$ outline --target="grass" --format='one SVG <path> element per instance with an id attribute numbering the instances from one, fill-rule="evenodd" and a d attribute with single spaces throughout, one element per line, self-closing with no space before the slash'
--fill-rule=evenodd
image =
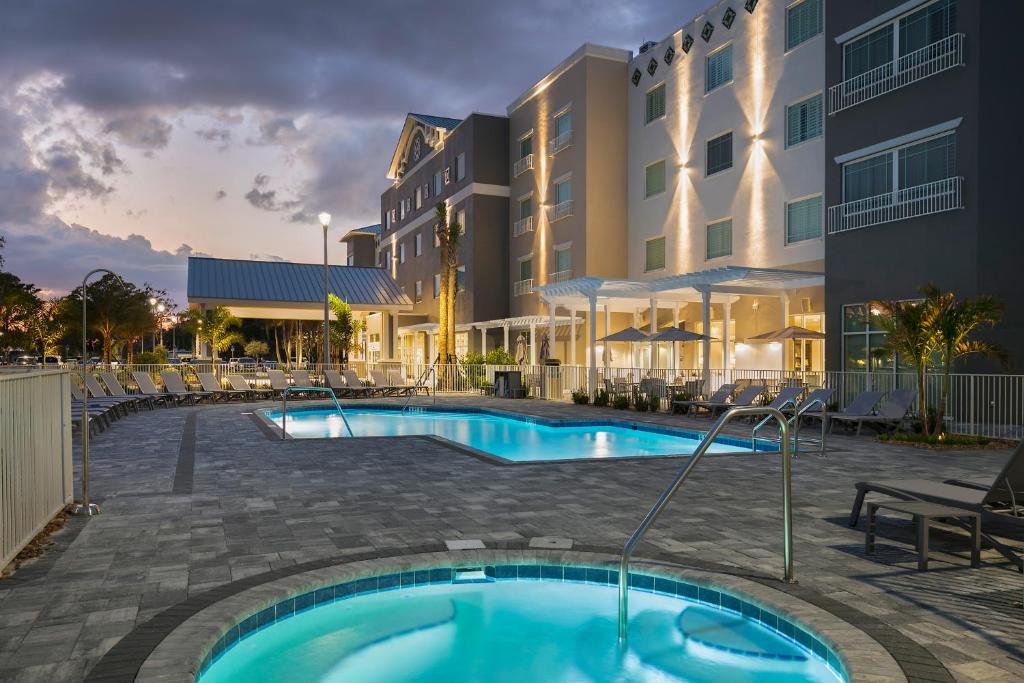
<path id="1" fill-rule="evenodd" d="M 948 448 L 1004 448 L 1013 444 L 988 437 L 952 434 L 946 434 L 926 436 L 919 433 L 908 433 L 899 432 L 892 434 L 878 434 L 878 441 L 911 445 L 923 448 L 933 448 L 937 449 Z"/>

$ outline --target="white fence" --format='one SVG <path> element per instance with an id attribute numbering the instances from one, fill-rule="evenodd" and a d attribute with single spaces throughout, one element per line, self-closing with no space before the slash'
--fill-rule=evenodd
<path id="1" fill-rule="evenodd" d="M 835 388 L 835 408 L 842 409 L 859 393 L 869 390 L 887 392 L 897 389 L 918 389 L 914 373 L 873 372 L 810 372 L 748 369 L 711 369 L 706 383 L 702 369 L 661 369 L 601 367 L 597 371 L 599 388 L 630 395 L 636 390 L 669 398 L 677 394 L 708 395 L 725 382 L 766 384 L 766 395 L 771 396 L 784 386 L 804 386 L 809 390 L 822 387 Z M 588 392 L 589 367 L 580 365 L 543 366 L 539 365 L 438 365 L 431 374 L 423 375 L 429 366 L 396 362 L 353 363 L 358 374 L 367 375 L 369 370 L 400 370 L 410 384 L 424 377 L 431 390 L 443 394 L 469 394 L 488 393 L 495 385 L 495 372 L 518 371 L 525 395 L 552 400 L 570 400 L 573 391 Z M 946 429 L 953 432 L 1000 438 L 1024 438 L 1024 375 L 982 374 L 953 374 L 946 406 Z M 266 371 L 252 367 L 233 367 L 226 363 L 177 366 L 186 382 L 199 389 L 196 372 L 212 372 L 222 379 L 229 373 L 243 374 L 256 385 L 268 386 Z M 127 391 L 135 390 L 131 370 L 148 371 L 159 384 L 159 372 L 169 366 L 121 366 L 116 372 Z M 937 407 L 941 392 L 942 377 L 931 373 L 925 381 L 931 407 Z M 310 364 L 304 366 L 316 381 L 321 381 L 322 366 Z"/>
<path id="2" fill-rule="evenodd" d="M 20 551 L 73 497 L 70 398 L 67 372 L 60 371 L 0 372 L 0 569 L 12 560 Z"/>

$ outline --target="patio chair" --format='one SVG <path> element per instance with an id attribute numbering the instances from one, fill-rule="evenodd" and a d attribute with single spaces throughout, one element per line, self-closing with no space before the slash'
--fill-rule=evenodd
<path id="1" fill-rule="evenodd" d="M 805 417 L 815 419 L 828 420 L 837 415 L 846 415 L 859 417 L 870 415 L 883 396 L 883 392 L 875 391 L 865 391 L 856 396 L 850 404 L 842 411 L 837 412 L 833 411 L 812 411 L 805 414 Z M 856 433 L 860 434 L 860 424 Z"/>
<path id="2" fill-rule="evenodd" d="M 686 407 L 688 408 L 696 406 L 697 404 L 708 403 L 720 404 L 726 401 L 735 392 L 737 385 L 733 383 L 724 383 L 705 401 L 701 400 L 673 401 L 673 406 Z"/>
<path id="3" fill-rule="evenodd" d="M 186 402 L 191 402 L 191 396 L 185 395 L 173 394 L 161 391 L 154 383 L 149 373 L 144 371 L 134 371 L 132 374 L 141 395 L 165 399 L 168 403 L 173 402 L 179 404 Z"/>
<path id="4" fill-rule="evenodd" d="M 828 428 L 830 433 L 835 422 L 847 423 L 849 427 L 856 423 L 856 434 L 860 435 L 863 424 L 867 424 L 880 432 L 882 427 L 887 432 L 897 431 L 903 424 L 912 405 L 917 397 L 917 392 L 912 390 L 893 390 L 875 412 L 869 410 L 859 414 L 849 410 L 834 414 L 827 414 Z"/>
<path id="5" fill-rule="evenodd" d="M 283 370 L 275 369 L 268 369 L 267 373 L 270 383 L 272 394 L 279 396 L 287 389 L 291 387 L 290 386 L 287 376 Z"/>
<path id="6" fill-rule="evenodd" d="M 104 388 L 91 372 L 84 373 L 83 380 L 88 391 L 92 398 L 100 400 L 111 399 L 111 402 L 123 404 L 122 405 L 136 413 L 140 407 L 151 407 L 145 398 L 128 396 L 116 397 L 109 395 Z"/>
<path id="7" fill-rule="evenodd" d="M 308 371 L 306 370 L 292 370 L 291 374 L 295 387 L 313 387 L 317 386 L 313 381 Z"/>
<path id="8" fill-rule="evenodd" d="M 351 387 L 340 372 L 333 370 L 326 370 L 324 374 L 326 386 L 332 390 L 337 398 L 357 396 L 358 397 L 368 395 L 372 390 L 361 385 L 355 387 Z"/>
<path id="9" fill-rule="evenodd" d="M 734 407 L 744 407 L 753 405 L 756 400 L 763 394 L 766 389 L 765 385 L 751 383 L 741 390 L 733 399 L 717 403 L 711 401 L 697 402 L 694 407 L 707 409 L 711 417 L 715 417 L 719 413 Z"/>
<path id="10" fill-rule="evenodd" d="M 363 397 L 370 397 L 376 394 L 380 393 L 376 388 L 365 385 L 359 378 L 354 370 L 347 369 L 342 372 L 347 390 L 353 395 Z"/>
<path id="11" fill-rule="evenodd" d="M 982 513 L 983 522 L 1001 522 L 1024 527 L 1024 443 L 1022 439 L 994 479 L 989 480 L 987 486 L 981 486 L 982 479 L 936 481 L 923 479 L 860 481 L 855 484 L 857 492 L 849 518 L 849 526 L 857 526 L 865 496 L 869 493 L 877 493 L 899 499 L 925 501 Z M 1024 560 L 1012 549 L 982 532 L 982 537 L 1006 557 L 1017 565 L 1019 570 L 1024 571 Z"/>
<path id="12" fill-rule="evenodd" d="M 123 400 L 107 398 L 89 398 L 89 417 L 99 419 L 106 427 L 113 421 L 127 415 L 127 409 Z M 85 391 L 72 380 L 70 387 L 73 408 L 77 405 L 79 415 L 85 399 Z"/>
<path id="13" fill-rule="evenodd" d="M 772 401 L 768 403 L 768 407 L 774 408 L 780 411 L 784 411 L 787 409 L 795 410 L 801 396 L 805 390 L 803 386 L 797 387 L 786 387 L 782 388 Z"/>
<path id="14" fill-rule="evenodd" d="M 165 394 L 161 395 L 149 396 L 142 393 L 133 395 L 129 395 L 125 390 L 114 373 L 109 371 L 100 373 L 101 379 L 112 397 L 125 397 L 137 399 L 144 402 L 147 407 L 151 408 L 158 403 L 166 407 L 170 402 L 170 397 Z"/>
<path id="15" fill-rule="evenodd" d="M 196 373 L 202 387 L 204 391 L 212 396 L 215 402 L 218 398 L 230 401 L 234 399 L 244 400 L 248 397 L 249 393 L 245 391 L 240 391 L 233 389 L 225 389 L 217 378 L 214 373 Z"/>
<path id="16" fill-rule="evenodd" d="M 243 392 L 247 394 L 247 398 L 258 400 L 269 399 L 273 397 L 274 393 L 273 389 L 252 387 L 244 376 L 237 374 L 228 374 L 227 379 L 233 390 Z"/>
<path id="17" fill-rule="evenodd" d="M 805 406 L 818 405 L 817 409 L 809 408 L 805 412 L 803 416 L 808 417 L 820 417 L 834 394 L 835 390 L 831 388 L 819 388 L 812 391 L 804 400 L 799 403 L 799 406 L 794 406 L 797 412 Z"/>
<path id="18" fill-rule="evenodd" d="M 387 374 L 390 386 L 396 389 L 397 395 L 402 396 L 406 396 L 418 394 L 418 390 L 420 387 L 414 384 L 410 384 L 407 379 L 400 370 L 394 369 L 390 369 Z"/>
<path id="19" fill-rule="evenodd" d="M 179 396 L 186 397 L 190 404 L 194 404 L 196 401 L 209 400 L 213 400 L 214 395 L 206 391 L 191 391 L 185 384 L 181 375 L 177 372 L 173 370 L 163 370 L 160 374 L 167 392 Z"/>
<path id="20" fill-rule="evenodd" d="M 138 407 L 136 402 L 128 398 L 107 396 L 105 392 L 101 394 L 94 393 L 94 391 L 89 390 L 89 400 L 91 406 L 101 407 L 106 409 L 114 419 L 127 415 L 129 411 L 137 412 Z M 82 402 L 85 398 L 85 389 L 73 381 L 70 383 L 71 389 L 72 399 Z M 93 377 L 93 384 L 98 385 Z"/>

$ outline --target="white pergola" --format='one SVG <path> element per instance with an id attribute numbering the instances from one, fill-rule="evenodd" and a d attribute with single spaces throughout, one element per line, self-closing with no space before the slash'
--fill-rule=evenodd
<path id="1" fill-rule="evenodd" d="M 555 341 L 557 328 L 561 326 L 568 326 L 570 338 L 570 355 L 569 364 L 575 364 L 575 350 L 577 335 L 577 327 L 584 320 L 575 316 L 555 316 L 553 310 L 550 316 L 535 315 L 506 318 L 474 323 L 473 326 L 480 331 L 482 350 L 486 354 L 486 342 L 487 332 L 491 329 L 501 328 L 503 332 L 503 346 L 506 351 L 510 351 L 510 330 L 529 330 L 529 345 L 530 353 L 529 364 L 536 365 L 537 335 L 537 327 L 542 326 L 547 326 L 549 343 L 553 345 Z"/>
<path id="2" fill-rule="evenodd" d="M 615 312 L 634 313 L 646 304 L 650 310 L 650 334 L 657 333 L 657 309 L 670 306 L 673 311 L 673 327 L 679 325 L 679 309 L 683 304 L 698 303 L 702 305 L 703 331 L 709 337 L 712 302 L 723 305 L 727 322 L 730 318 L 730 305 L 741 296 L 778 297 L 782 304 L 782 327 L 788 324 L 788 291 L 824 285 L 824 276 L 820 273 L 793 270 L 730 266 L 642 281 L 586 277 L 535 287 L 542 301 L 548 304 L 550 327 L 554 327 L 557 307 L 567 308 L 574 319 L 577 311 L 587 311 L 589 323 L 589 390 L 593 393 L 597 386 L 597 306 L 603 306 L 605 325 L 604 336 L 609 335 L 609 314 Z M 705 384 L 710 385 L 710 338 L 703 340 L 703 368 Z M 729 367 L 729 325 L 724 324 L 723 365 Z M 650 343 L 651 368 L 656 366 L 655 344 Z"/>

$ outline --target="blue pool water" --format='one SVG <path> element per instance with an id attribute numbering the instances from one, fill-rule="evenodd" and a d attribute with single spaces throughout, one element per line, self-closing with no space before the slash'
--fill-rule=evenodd
<path id="1" fill-rule="evenodd" d="M 427 584 L 348 597 L 285 616 L 229 645 L 200 676 L 200 683 L 262 681 L 392 683 L 410 681 L 456 683 L 526 682 L 707 683 L 836 683 L 843 680 L 821 657 L 754 619 L 679 596 L 631 590 L 629 647 L 622 649 L 617 644 L 616 591 L 612 586 L 539 580 L 500 580 L 487 582 Z"/>
<path id="2" fill-rule="evenodd" d="M 693 453 L 702 435 L 693 431 L 665 433 L 608 424 L 565 425 L 547 424 L 484 412 L 430 410 L 414 412 L 358 407 L 344 410 L 355 436 L 436 435 L 504 459 L 517 462 L 647 456 L 682 455 Z M 287 419 L 287 433 L 294 438 L 318 438 L 347 437 L 348 433 L 337 411 L 314 409 L 289 411 Z M 710 448 L 709 453 L 750 452 L 749 443 L 735 439 L 720 438 Z M 280 428 L 282 422 L 280 410 L 270 409 L 263 413 Z"/>

